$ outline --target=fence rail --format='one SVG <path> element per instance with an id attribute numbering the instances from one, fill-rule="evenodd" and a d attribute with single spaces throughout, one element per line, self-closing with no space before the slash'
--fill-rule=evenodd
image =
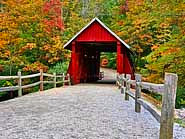
<path id="1" fill-rule="evenodd" d="M 118 85 L 121 90 L 121 93 L 125 94 L 125 100 L 129 100 L 129 97 L 132 97 L 135 101 L 135 112 L 141 113 L 141 105 L 145 108 L 155 117 L 158 122 L 160 122 L 160 139 L 173 139 L 173 134 L 174 116 L 175 102 L 176 96 L 177 82 L 178 78 L 176 74 L 169 73 L 165 73 L 165 83 L 163 84 L 157 84 L 146 82 L 142 82 L 141 77 L 142 79 L 141 75 L 137 74 L 135 76 L 135 80 L 131 80 L 131 75 L 129 74 L 124 75 L 126 74 L 117 75 L 117 80 L 116 84 Z M 160 114 L 152 105 L 141 98 L 141 89 L 145 89 L 153 92 L 162 95 L 162 109 Z M 131 91 L 131 85 L 135 88 L 135 92 Z"/>
<path id="2" fill-rule="evenodd" d="M 11 80 L 13 79 L 18 80 L 18 85 L 16 86 L 4 87 L 0 87 L 0 92 L 3 92 L 14 91 L 18 90 L 18 95 L 19 97 L 22 96 L 22 90 L 28 88 L 34 87 L 35 86 L 40 85 L 40 89 L 38 90 L 43 91 L 44 89 L 44 84 L 53 84 L 53 87 L 56 88 L 56 85 L 62 83 L 64 86 L 66 82 L 67 83 L 69 84 L 67 85 L 71 85 L 70 75 L 69 74 L 65 75 L 64 73 L 61 75 L 56 75 L 56 73 L 51 74 L 45 73 L 43 73 L 43 70 L 40 70 L 40 73 L 29 75 L 22 76 L 20 71 L 19 73 L 18 71 L 18 76 L 0 76 L 0 80 Z M 35 78 L 36 77 L 40 77 L 40 81 L 33 83 L 25 85 L 22 85 L 22 80 L 25 79 L 31 78 Z M 47 77 L 52 78 L 52 81 L 44 81 L 44 77 Z M 57 81 L 57 77 L 58 78 L 62 79 L 59 81 Z"/>
<path id="3" fill-rule="evenodd" d="M 18 79 L 20 77 L 16 76 L 0 76 L 0 80 L 5 80 Z"/>

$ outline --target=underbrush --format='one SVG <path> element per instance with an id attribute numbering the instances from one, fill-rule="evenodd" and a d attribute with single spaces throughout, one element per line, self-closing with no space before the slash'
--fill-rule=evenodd
<path id="1" fill-rule="evenodd" d="M 177 90 L 176 98 L 176 102 L 175 107 L 176 109 L 185 108 L 185 88 L 181 87 L 178 87 Z M 162 96 L 159 94 L 153 93 L 147 90 L 142 90 L 144 93 L 150 96 L 156 100 L 156 101 L 161 102 L 162 100 Z"/>
<path id="2" fill-rule="evenodd" d="M 185 87 L 178 87 L 176 97 L 176 107 L 177 109 L 181 108 L 185 108 Z"/>

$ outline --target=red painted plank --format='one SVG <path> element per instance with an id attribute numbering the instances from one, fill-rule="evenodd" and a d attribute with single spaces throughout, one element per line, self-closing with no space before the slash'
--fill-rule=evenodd
<path id="1" fill-rule="evenodd" d="M 80 34 L 76 39 L 76 41 L 85 41 L 83 40 L 90 41 L 98 42 L 101 41 L 116 41 L 117 39 L 104 28 L 97 22 L 94 22 L 94 23 Z"/>

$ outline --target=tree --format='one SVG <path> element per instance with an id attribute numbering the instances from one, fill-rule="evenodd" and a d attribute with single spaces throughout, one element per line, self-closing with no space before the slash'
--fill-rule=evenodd
<path id="1" fill-rule="evenodd" d="M 40 63 L 44 66 L 49 66 L 49 64 L 52 64 L 57 61 L 62 60 L 65 56 L 65 52 L 62 46 L 63 42 L 61 38 L 63 26 L 61 16 L 59 17 L 61 14 L 61 5 L 58 0 L 56 4 L 53 0 L 48 4 L 55 5 L 54 7 L 47 9 L 45 6 L 45 1 L 41 0 L 36 0 L 30 1 L 22 0 L 17 2 L 17 0 L 3 0 L 3 4 L 5 8 L 3 13 L 1 13 L 0 26 L 2 34 L 0 38 L 1 48 L 0 57 L 2 58 L 1 63 L 5 65 L 7 63 L 9 64 L 10 74 L 11 74 L 12 67 L 22 68 L 27 67 L 31 64 L 36 63 Z M 52 23 L 52 30 L 48 31 L 49 26 L 51 29 L 51 24 L 46 24 L 47 21 Z M 48 18 L 49 17 L 52 19 L 48 20 Z"/>

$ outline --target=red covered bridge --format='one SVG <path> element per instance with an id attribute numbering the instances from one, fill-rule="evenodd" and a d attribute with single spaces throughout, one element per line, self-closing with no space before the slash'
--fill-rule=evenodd
<path id="1" fill-rule="evenodd" d="M 68 73 L 70 73 L 73 83 L 76 84 L 83 82 L 90 82 L 98 80 L 99 76 L 100 68 L 100 53 L 103 52 L 117 52 L 117 72 L 121 74 L 124 73 L 133 75 L 134 73 L 133 65 L 130 57 L 132 53 L 129 46 L 122 40 L 103 23 L 97 18 L 94 18 L 92 21 L 79 32 L 70 40 L 64 45 L 64 48 L 72 51 L 70 64 L 69 66 Z"/>

